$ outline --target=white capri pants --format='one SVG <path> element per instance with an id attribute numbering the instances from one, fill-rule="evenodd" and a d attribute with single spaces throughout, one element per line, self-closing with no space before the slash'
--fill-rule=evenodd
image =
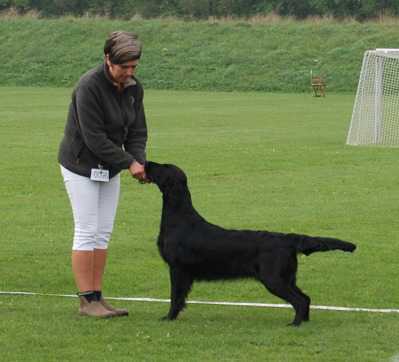
<path id="1" fill-rule="evenodd" d="M 120 187 L 120 174 L 115 176 L 108 182 L 93 181 L 89 178 L 74 173 L 61 166 L 61 171 L 72 208 L 74 221 L 74 234 L 72 250 L 83 251 L 92 251 L 95 249 L 107 249 L 109 240 L 112 232 L 119 199 Z"/>

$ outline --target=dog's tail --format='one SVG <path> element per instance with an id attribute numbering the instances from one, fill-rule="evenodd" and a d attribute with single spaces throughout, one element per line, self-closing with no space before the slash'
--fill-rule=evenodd
<path id="1" fill-rule="evenodd" d="M 356 249 L 356 245 L 352 243 L 333 238 L 327 237 L 313 237 L 305 235 L 293 234 L 286 234 L 292 243 L 293 241 L 297 251 L 306 255 L 309 255 L 315 252 L 324 251 L 337 250 L 341 250 L 347 252 L 352 252 Z"/>

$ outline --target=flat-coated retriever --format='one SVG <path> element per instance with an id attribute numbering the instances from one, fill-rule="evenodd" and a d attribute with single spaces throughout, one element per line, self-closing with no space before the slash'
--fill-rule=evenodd
<path id="1" fill-rule="evenodd" d="M 185 301 L 195 280 L 221 280 L 243 278 L 253 278 L 261 282 L 270 292 L 291 304 L 296 312 L 292 325 L 299 326 L 301 322 L 309 320 L 310 298 L 296 286 L 297 253 L 308 255 L 314 252 L 339 249 L 344 251 L 353 252 L 357 246 L 351 243 L 332 238 L 262 231 L 238 230 L 228 230 L 207 222 L 193 207 L 185 173 L 179 168 L 173 165 L 148 162 L 146 166 L 146 174 L 149 181 L 155 183 L 163 194 L 163 204 L 158 246 L 161 256 L 170 267 L 171 299 L 170 309 L 165 319 L 174 320 L 185 306 Z"/>

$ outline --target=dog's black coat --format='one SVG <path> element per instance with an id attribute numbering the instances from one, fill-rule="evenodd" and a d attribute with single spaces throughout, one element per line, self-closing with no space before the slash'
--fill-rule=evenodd
<path id="1" fill-rule="evenodd" d="M 297 253 L 308 255 L 314 252 L 339 249 L 345 251 L 353 252 L 357 246 L 351 243 L 332 238 L 280 233 L 263 231 L 238 230 L 228 230 L 209 223 L 195 210 L 192 204 L 186 176 L 182 170 L 173 165 L 149 162 L 145 165 L 147 178 L 158 186 L 163 195 L 163 204 L 158 246 L 161 256 L 169 266 L 171 287 L 171 302 L 169 314 L 164 318 L 174 320 L 185 306 L 185 300 L 195 280 L 213 280 L 243 278 L 253 278 L 261 282 L 270 292 L 291 304 L 295 310 L 295 317 L 292 324 L 297 325 L 309 320 L 310 298 L 296 286 Z"/>

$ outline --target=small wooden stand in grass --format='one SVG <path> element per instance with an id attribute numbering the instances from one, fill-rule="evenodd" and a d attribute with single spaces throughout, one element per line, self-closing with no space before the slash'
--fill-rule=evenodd
<path id="1" fill-rule="evenodd" d="M 321 76 L 315 76 L 311 75 L 311 85 L 313 89 L 315 98 L 316 97 L 325 97 L 325 82 L 322 78 Z"/>

